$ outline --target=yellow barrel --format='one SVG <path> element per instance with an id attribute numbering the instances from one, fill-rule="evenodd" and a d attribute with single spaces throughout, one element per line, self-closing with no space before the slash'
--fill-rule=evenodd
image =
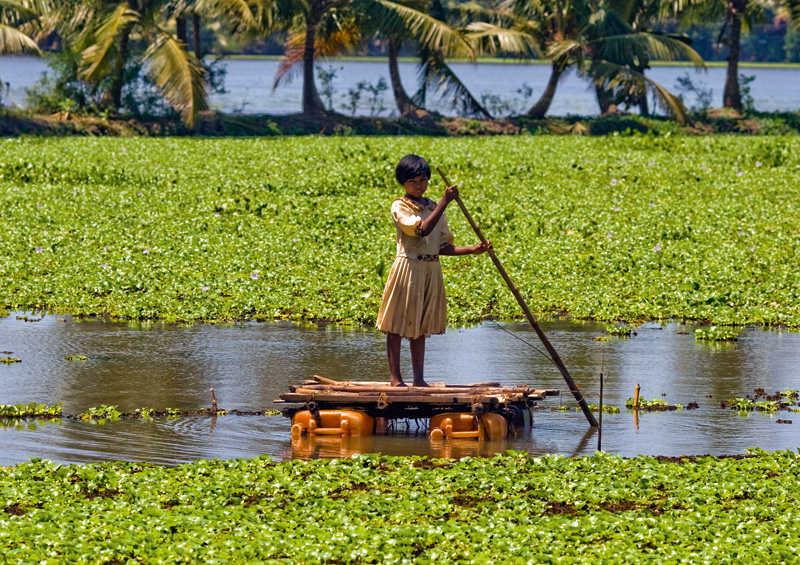
<path id="1" fill-rule="evenodd" d="M 483 440 L 501 440 L 507 437 L 507 421 L 502 415 L 495 413 L 487 413 L 477 417 L 471 413 L 451 413 L 435 415 L 430 421 L 430 439 L 435 439 L 473 438 Z"/>
<path id="2" fill-rule="evenodd" d="M 319 410 L 319 424 L 309 410 L 298 411 L 293 417 L 291 434 L 293 438 L 300 437 L 304 432 L 313 435 L 367 436 L 373 434 L 374 426 L 374 418 L 362 412 L 347 410 Z"/>

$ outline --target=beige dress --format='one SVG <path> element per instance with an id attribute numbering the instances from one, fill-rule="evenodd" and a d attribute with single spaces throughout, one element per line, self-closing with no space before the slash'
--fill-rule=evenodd
<path id="1" fill-rule="evenodd" d="M 381 332 L 398 334 L 409 339 L 444 333 L 446 328 L 446 297 L 439 257 L 439 249 L 455 241 L 443 214 L 439 220 L 433 232 L 426 237 L 421 236 L 421 226 L 435 208 L 436 203 L 426 198 L 423 206 L 402 196 L 393 203 L 391 211 L 397 230 L 397 254 L 386 284 L 376 325 Z"/>

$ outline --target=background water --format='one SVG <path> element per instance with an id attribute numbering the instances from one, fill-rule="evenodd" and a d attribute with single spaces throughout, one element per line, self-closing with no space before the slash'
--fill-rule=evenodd
<path id="1" fill-rule="evenodd" d="M 194 409 L 210 406 L 209 388 L 214 386 L 221 408 L 247 410 L 274 408 L 273 401 L 291 385 L 317 374 L 340 380 L 388 380 L 384 336 L 375 330 L 299 325 L 286 322 L 179 327 L 172 325 L 109 322 L 105 320 L 75 321 L 68 317 L 47 316 L 35 323 L 16 320 L 17 313 L 0 320 L 0 352 L 22 360 L 20 364 L 0 365 L 0 404 L 65 402 L 63 412 L 75 414 L 100 404 L 115 405 L 123 412 L 141 407 Z M 748 448 L 795 449 L 800 445 L 800 415 L 786 412 L 740 414 L 719 408 L 719 400 L 749 394 L 761 386 L 770 393 L 787 388 L 800 390 L 800 334 L 783 330 L 744 329 L 737 343 L 711 344 L 694 342 L 693 327 L 674 324 L 642 326 L 635 337 L 599 342 L 593 339 L 603 334 L 603 326 L 590 323 L 547 322 L 542 325 L 589 401 L 596 403 L 601 365 L 605 368 L 605 403 L 623 408 L 620 414 L 604 414 L 603 450 L 625 456 L 742 453 Z M 382 436 L 344 439 L 327 437 L 291 441 L 289 421 L 281 416 L 186 417 L 174 420 L 124 420 L 102 424 L 81 421 L 25 422 L 0 428 L 0 466 L 40 457 L 69 463 L 123 459 L 172 464 L 202 458 L 237 458 L 268 454 L 277 459 L 346 456 L 356 451 L 443 456 L 487 455 L 513 448 L 533 453 L 588 454 L 597 448 L 597 437 L 568 393 L 563 399 L 569 412 L 536 411 L 534 425 L 516 439 L 500 442 L 454 441 L 434 446 L 425 436 Z M 561 375 L 543 356 L 491 323 L 432 336 L 427 346 L 426 379 L 430 382 L 464 383 L 495 380 L 507 385 L 524 384 L 538 388 L 565 388 Z M 700 410 L 635 414 L 623 407 L 639 382 L 643 397 L 684 404 L 698 402 Z M 529 325 L 502 324 L 533 344 L 539 342 Z M 88 355 L 87 362 L 66 362 L 65 355 Z M 410 375 L 408 350 L 403 345 L 404 374 Z M 558 396 L 539 403 L 543 408 L 559 406 Z M 776 424 L 778 419 L 796 420 L 792 425 Z"/>
<path id="2" fill-rule="evenodd" d="M 212 107 L 223 112 L 284 114 L 300 112 L 302 80 L 298 79 L 273 91 L 272 86 L 279 61 L 259 59 L 236 59 L 222 62 L 227 72 L 224 83 L 226 92 L 212 94 L 210 102 Z M 550 73 L 549 65 L 531 64 L 453 63 L 452 68 L 477 99 L 487 93 L 510 103 L 520 112 L 532 106 L 545 87 Z M 749 86 L 756 108 L 761 111 L 794 111 L 800 109 L 800 68 L 747 67 L 739 69 L 741 74 L 756 77 Z M 20 106 L 25 104 L 25 88 L 34 85 L 48 68 L 43 58 L 0 56 L 0 80 L 9 86 L 2 99 L 7 106 Z M 348 102 L 348 90 L 354 88 L 359 81 L 366 81 L 375 85 L 382 76 L 389 84 L 388 67 L 386 61 L 342 61 L 322 64 L 323 68 L 336 70 L 334 104 L 335 110 L 349 114 L 342 106 Z M 598 114 L 596 98 L 587 80 L 570 71 L 561 81 L 549 113 L 555 117 L 572 114 L 589 116 Z M 670 67 L 653 67 L 647 75 L 674 93 L 678 78 L 688 74 L 697 87 L 713 90 L 712 107 L 721 107 L 726 69 L 719 67 L 710 68 L 706 71 L 697 71 L 690 67 Z M 411 94 L 418 88 L 417 64 L 401 62 L 400 71 L 406 90 Z M 430 107 L 447 115 L 456 115 L 449 105 L 432 95 Z M 387 116 L 395 107 L 391 89 L 383 94 L 383 105 L 389 108 L 381 114 Z M 370 105 L 363 94 L 357 115 L 370 115 Z M 520 91 L 525 83 L 534 90 L 526 103 Z M 685 102 L 690 106 L 696 104 L 695 95 L 688 95 Z"/>

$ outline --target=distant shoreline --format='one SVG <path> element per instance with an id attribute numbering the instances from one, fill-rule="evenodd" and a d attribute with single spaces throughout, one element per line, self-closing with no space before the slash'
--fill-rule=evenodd
<path id="1" fill-rule="evenodd" d="M 473 61 L 466 59 L 450 59 L 451 63 L 466 63 L 504 65 L 518 64 L 523 65 L 549 65 L 551 61 L 544 59 L 519 59 L 487 58 L 481 57 Z M 207 60 L 253 60 L 276 61 L 283 59 L 281 55 L 226 54 L 217 55 L 210 54 L 205 56 Z M 340 62 L 353 62 L 388 63 L 388 57 L 380 56 L 341 56 L 343 57 L 330 58 L 317 61 L 317 64 L 322 64 Z M 739 68 L 754 68 L 800 70 L 800 63 L 744 62 L 739 61 Z M 679 67 L 694 68 L 693 63 L 686 61 L 651 61 L 651 67 Z M 726 61 L 706 61 L 705 65 L 709 68 L 724 68 L 728 65 Z M 41 57 L 29 55 L 7 55 L 4 57 L 26 57 L 46 59 L 54 53 L 46 53 Z M 399 63 L 418 63 L 418 59 L 414 57 L 399 57 Z"/>

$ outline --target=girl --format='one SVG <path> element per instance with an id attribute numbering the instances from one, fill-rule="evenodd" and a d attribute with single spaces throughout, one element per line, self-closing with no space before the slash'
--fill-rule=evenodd
<path id="1" fill-rule="evenodd" d="M 428 386 L 423 377 L 425 341 L 428 336 L 446 332 L 446 300 L 439 255 L 455 256 L 486 253 L 491 245 L 485 246 L 481 243 L 471 247 L 453 247 L 454 240 L 443 213 L 447 205 L 458 196 L 457 186 L 448 186 L 438 203 L 424 197 L 431 174 L 428 164 L 422 157 L 411 154 L 402 158 L 396 168 L 396 178 L 406 191 L 404 196 L 393 201 L 391 211 L 397 230 L 397 255 L 388 277 L 376 325 L 377 329 L 387 334 L 387 352 L 392 386 L 406 386 L 402 379 L 399 360 L 401 340 L 404 337 L 410 340 L 411 356 L 414 386 Z"/>

